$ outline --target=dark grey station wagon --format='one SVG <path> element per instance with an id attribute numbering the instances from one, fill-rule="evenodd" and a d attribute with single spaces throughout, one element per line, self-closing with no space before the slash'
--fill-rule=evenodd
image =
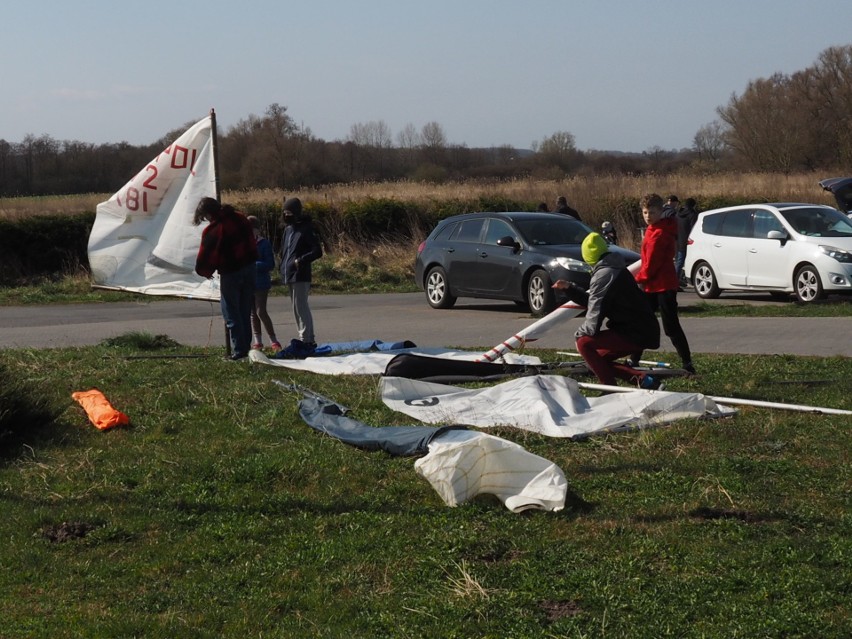
<path id="1" fill-rule="evenodd" d="M 588 289 L 591 269 L 581 258 L 581 242 L 593 230 L 572 217 L 556 213 L 522 212 L 481 212 L 453 216 L 442 220 L 418 248 L 415 266 L 415 277 L 430 306 L 439 309 L 451 308 L 459 297 L 468 297 L 512 301 L 529 310 L 535 316 L 545 315 L 565 301 L 560 293 L 550 287 L 556 279 L 565 279 Z M 612 250 L 623 254 L 628 264 L 640 259 L 637 253 L 612 245 Z"/>

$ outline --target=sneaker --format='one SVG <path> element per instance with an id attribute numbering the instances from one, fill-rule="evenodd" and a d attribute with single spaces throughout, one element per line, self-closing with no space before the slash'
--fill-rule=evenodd
<path id="1" fill-rule="evenodd" d="M 688 363 L 683 365 L 683 370 L 684 370 L 690 375 L 697 375 L 697 372 L 692 363 Z"/>
<path id="2" fill-rule="evenodd" d="M 254 350 L 262 350 L 263 348 L 263 344 L 259 342 L 255 342 L 257 343 L 252 344 L 251 348 Z"/>
<path id="3" fill-rule="evenodd" d="M 248 357 L 248 354 L 239 354 L 235 353 L 224 357 L 222 358 L 226 361 L 236 361 L 244 359 Z"/>
<path id="4" fill-rule="evenodd" d="M 645 374 L 641 379 L 639 386 L 641 389 L 652 390 L 659 390 L 665 387 L 664 386 L 661 380 L 650 375 Z"/>
<path id="5" fill-rule="evenodd" d="M 277 340 L 272 342 L 270 346 L 273 351 L 277 352 L 281 350 L 282 350 L 282 346 Z"/>

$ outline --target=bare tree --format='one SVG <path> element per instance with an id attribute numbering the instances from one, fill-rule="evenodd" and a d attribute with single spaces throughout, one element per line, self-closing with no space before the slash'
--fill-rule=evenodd
<path id="1" fill-rule="evenodd" d="M 852 45 L 828 48 L 821 53 L 817 62 L 812 68 L 796 76 L 801 76 L 802 95 L 799 97 L 807 103 L 809 128 L 815 136 L 813 142 L 821 148 L 821 155 L 825 162 L 841 166 L 848 166 L 852 160 Z"/>
<path id="2" fill-rule="evenodd" d="M 723 125 L 720 121 L 716 120 L 699 128 L 694 137 L 693 142 L 693 148 L 697 154 L 700 160 L 705 160 L 715 162 L 719 161 L 726 146 L 725 141 L 725 129 Z"/>
<path id="3" fill-rule="evenodd" d="M 281 171 L 282 179 L 280 186 L 285 188 L 285 180 L 283 176 L 287 173 L 288 156 L 292 153 L 292 139 L 298 129 L 293 119 L 287 113 L 287 107 L 282 106 L 277 103 L 273 103 L 266 108 L 265 117 L 262 121 L 262 130 L 272 148 L 276 163 Z"/>
<path id="4" fill-rule="evenodd" d="M 401 149 L 412 150 L 418 148 L 421 144 L 421 138 L 415 126 L 411 123 L 407 123 L 397 134 L 397 144 Z"/>
<path id="5" fill-rule="evenodd" d="M 447 141 L 446 136 L 441 125 L 434 121 L 430 121 L 423 126 L 421 130 L 421 142 L 424 147 L 432 149 L 444 149 L 447 145 Z"/>
<path id="6" fill-rule="evenodd" d="M 423 126 L 420 133 L 421 141 L 421 147 L 424 151 L 424 155 L 427 161 L 437 164 L 441 163 L 447 144 L 446 136 L 441 125 L 434 121 L 430 121 Z"/>
<path id="7" fill-rule="evenodd" d="M 351 125 L 348 140 L 359 146 L 377 148 L 390 148 L 392 145 L 392 137 L 390 127 L 382 120 L 363 123 L 358 123 Z"/>
<path id="8" fill-rule="evenodd" d="M 801 158 L 806 155 L 806 133 L 801 111 L 791 99 L 790 78 L 784 74 L 777 73 L 767 79 L 761 79 L 750 82 L 742 96 L 733 95 L 727 106 L 717 109 L 721 119 L 728 125 L 726 141 L 733 150 L 743 156 L 755 168 L 762 170 L 772 170 L 788 172 L 801 163 Z"/>
<path id="9" fill-rule="evenodd" d="M 415 126 L 411 123 L 407 123 L 397 134 L 397 144 L 400 150 L 399 156 L 401 168 L 403 174 L 410 172 L 416 165 L 416 160 L 417 150 L 421 145 L 421 137 Z"/>
<path id="10" fill-rule="evenodd" d="M 392 137 L 390 127 L 382 120 L 363 123 L 356 123 L 351 126 L 347 142 L 352 144 L 348 152 L 351 170 L 360 178 L 378 178 L 383 177 L 384 169 L 388 159 L 388 153 L 392 146 Z"/>
<path id="11" fill-rule="evenodd" d="M 567 172 L 576 167 L 578 158 L 578 153 L 574 135 L 567 131 L 558 131 L 536 143 L 533 143 L 533 148 L 536 152 L 540 163 L 549 166 L 554 166 Z"/>

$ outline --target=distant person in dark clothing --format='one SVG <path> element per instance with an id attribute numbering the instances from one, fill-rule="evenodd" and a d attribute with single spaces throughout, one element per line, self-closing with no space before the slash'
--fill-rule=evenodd
<path id="1" fill-rule="evenodd" d="M 549 212 L 549 208 L 545 202 L 540 202 L 537 207 L 537 211 L 540 212 Z"/>
<path id="2" fill-rule="evenodd" d="M 680 205 L 679 198 L 675 194 L 669 195 L 665 204 L 662 208 L 662 218 L 674 217 L 677 213 Z"/>
<path id="3" fill-rule="evenodd" d="M 678 225 L 678 237 L 675 258 L 675 267 L 680 281 L 681 287 L 685 284 L 687 279 L 683 269 L 687 248 L 687 243 L 689 235 L 697 219 L 696 202 L 694 198 L 687 198 L 683 207 L 679 209 L 676 217 Z"/>
<path id="4" fill-rule="evenodd" d="M 198 225 L 205 221 L 210 222 L 203 230 L 195 270 L 199 275 L 209 278 L 218 270 L 220 278 L 220 306 L 228 332 L 231 350 L 230 359 L 237 360 L 247 357 L 250 348 L 252 335 L 250 318 L 254 302 L 255 274 L 257 251 L 254 229 L 248 219 L 229 205 L 221 205 L 219 201 L 211 197 L 205 197 L 198 203 L 192 223 Z"/>
<path id="5" fill-rule="evenodd" d="M 569 206 L 565 197 L 566 196 L 559 196 L 556 201 L 556 208 L 554 209 L 554 213 L 565 214 L 573 217 L 579 221 L 581 220 L 580 214 L 574 209 Z"/>
<path id="6" fill-rule="evenodd" d="M 316 348 L 313 320 L 309 302 L 309 296 L 312 278 L 311 269 L 312 262 L 320 258 L 323 254 L 321 246 L 310 219 L 302 213 L 302 202 L 297 198 L 289 198 L 283 204 L 283 219 L 285 230 L 282 238 L 280 271 L 283 283 L 288 285 L 299 340 L 309 348 Z"/>
<path id="7" fill-rule="evenodd" d="M 610 244 L 618 244 L 618 239 L 616 230 L 614 225 L 609 221 L 603 221 L 601 229 L 601 234 L 606 241 Z"/>
<path id="8" fill-rule="evenodd" d="M 584 321 L 575 333 L 577 349 L 590 369 L 603 384 L 614 385 L 618 378 L 647 389 L 658 389 L 661 385 L 659 379 L 625 364 L 617 363 L 617 359 L 629 356 L 639 350 L 658 348 L 660 343 L 659 325 L 646 297 L 639 289 L 622 256 L 609 250 L 609 246 L 599 233 L 590 233 L 581 244 L 582 258 L 593 267 L 588 293 L 567 280 L 557 280 L 552 287 L 564 290 L 571 299 L 587 308 Z M 608 323 L 603 327 L 605 318 Z"/>

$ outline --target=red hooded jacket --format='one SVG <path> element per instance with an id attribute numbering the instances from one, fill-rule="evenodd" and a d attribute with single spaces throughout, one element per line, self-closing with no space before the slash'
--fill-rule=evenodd
<path id="1" fill-rule="evenodd" d="M 196 261 L 195 272 L 204 277 L 212 277 L 213 273 L 218 270 L 220 275 L 234 272 L 257 261 L 257 249 L 253 228 L 247 218 L 228 205 L 224 205 L 204 229 Z"/>
<path id="2" fill-rule="evenodd" d="M 674 263 L 678 233 L 676 217 L 661 218 L 655 223 L 648 226 L 645 232 L 641 248 L 641 266 L 635 278 L 646 293 L 654 293 L 678 289 L 679 282 Z"/>

